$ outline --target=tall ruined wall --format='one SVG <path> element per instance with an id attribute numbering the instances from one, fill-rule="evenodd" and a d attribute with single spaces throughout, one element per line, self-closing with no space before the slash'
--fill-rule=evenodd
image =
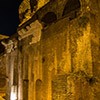
<path id="1" fill-rule="evenodd" d="M 16 74 L 18 79 L 18 83 L 16 83 L 18 87 L 18 100 L 42 100 L 40 99 L 47 100 L 99 100 L 100 96 L 100 76 L 99 78 L 100 71 L 100 67 L 99 69 L 100 63 L 100 29 L 99 30 L 100 24 L 100 4 L 100 0 L 92 1 L 81 0 L 81 7 L 78 13 L 76 7 L 80 7 L 79 6 L 70 7 L 72 3 L 74 5 L 75 2 L 70 3 L 66 4 L 67 8 L 69 8 L 69 14 L 66 10 L 66 6 L 63 12 L 59 13 L 58 12 L 63 11 L 57 8 L 57 13 L 53 12 L 58 15 L 56 16 L 59 16 L 59 14 L 63 14 L 62 15 L 59 20 L 54 16 L 54 20 L 49 23 L 49 22 L 44 20 L 45 24 L 37 20 L 25 24 L 27 26 L 23 26 L 18 32 L 19 36 L 18 35 L 18 40 L 17 51 L 14 50 L 9 53 L 9 49 L 8 48 L 7 60 L 8 61 L 4 63 L 8 64 L 8 66 L 12 65 L 12 68 L 17 68 L 13 66 L 16 65 L 18 69 Z M 40 10 L 41 14 L 44 10 Z M 46 18 L 48 17 L 49 20 L 49 18 L 47 15 Z M 10 62 L 9 64 L 7 63 Z"/>
<path id="2" fill-rule="evenodd" d="M 36 26 L 35 22 L 31 23 L 31 28 L 25 33 L 30 33 L 29 37 L 24 37 L 25 32 L 24 32 L 22 40 L 20 41 L 23 59 L 24 75 L 26 81 L 25 81 L 24 85 L 27 84 L 26 88 L 27 92 L 22 93 L 27 94 L 27 98 L 30 100 L 41 100 L 41 98 L 44 100 L 95 100 L 99 100 L 100 96 L 100 89 L 99 91 L 100 85 L 100 80 L 99 76 L 100 72 L 99 66 L 100 66 L 99 60 L 100 60 L 99 56 L 100 50 L 100 40 L 99 31 L 100 33 L 99 26 L 99 11 L 100 7 L 97 2 L 86 2 L 82 1 L 82 4 L 80 13 L 77 17 L 71 17 L 69 20 L 69 17 L 62 18 L 62 19 L 53 23 L 42 29 L 40 41 L 37 40 L 40 38 L 34 38 L 38 36 L 34 35 L 36 31 L 35 32 L 33 28 L 34 34 L 31 34 L 32 30 L 32 27 Z M 95 24 L 95 29 L 94 27 Z"/>

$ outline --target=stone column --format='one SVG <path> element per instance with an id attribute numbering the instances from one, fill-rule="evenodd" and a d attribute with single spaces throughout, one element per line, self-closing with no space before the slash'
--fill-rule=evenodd
<path id="1" fill-rule="evenodd" d="M 17 72 L 17 50 L 15 50 L 16 46 L 14 43 L 15 42 L 11 40 L 7 40 L 9 41 L 7 42 L 2 41 L 2 43 L 5 47 L 6 51 L 4 55 L 5 57 L 6 55 L 6 66 L 7 72 L 6 73 L 8 77 L 8 81 L 7 84 L 8 86 L 7 93 L 8 91 L 7 96 L 7 100 L 12 100 L 12 98 L 15 99 L 13 98 L 17 99 L 17 84 L 18 80 L 16 79 L 18 79 L 17 75 L 18 77 Z"/>
<path id="2" fill-rule="evenodd" d="M 24 41 L 24 39 L 29 39 L 27 38 L 31 37 L 30 42 L 29 40 L 25 42 L 26 43 L 27 42 L 27 47 L 30 47 L 28 45 L 32 45 L 38 43 L 39 42 L 41 38 L 41 34 L 42 26 L 37 19 L 36 21 L 35 21 L 28 26 L 24 27 L 28 30 L 25 30 L 24 28 L 19 31 L 18 34 L 20 35 L 19 40 L 21 45 L 22 41 Z M 27 93 L 30 92 L 32 87 L 31 86 L 28 81 L 30 80 L 27 80 L 32 78 L 27 78 L 32 75 L 28 75 L 28 70 L 32 69 L 27 67 L 29 67 L 28 60 L 29 59 L 27 53 L 27 52 L 30 53 L 28 51 L 24 52 L 23 49 L 24 45 L 21 49 L 22 51 L 21 56 L 22 54 L 23 58 L 22 61 L 23 59 L 23 64 L 20 66 L 24 67 L 20 70 L 23 70 L 23 75 L 22 74 L 21 77 L 23 76 L 23 79 L 21 78 L 23 81 L 22 83 L 23 85 L 23 94 L 21 95 L 25 96 L 22 98 L 25 100 L 29 99 L 31 94 Z"/>
<path id="3" fill-rule="evenodd" d="M 27 52 L 26 54 L 23 50 L 23 100 L 28 100 L 28 87 L 29 83 L 28 76 L 28 69 L 29 71 L 28 66 L 28 57 Z"/>
<path id="4" fill-rule="evenodd" d="M 22 52 L 20 50 L 20 43 L 19 41 L 18 48 L 18 100 L 23 100 L 23 74 L 22 61 Z"/>
<path id="5" fill-rule="evenodd" d="M 4 56 L 6 56 L 6 74 L 8 78 L 7 79 L 7 88 L 6 99 L 9 100 L 10 100 L 11 86 L 11 85 L 13 81 L 13 75 L 11 77 L 11 75 L 13 72 L 13 67 L 11 68 L 10 64 L 11 64 L 11 52 L 13 47 L 13 43 L 12 40 L 9 40 L 8 43 L 6 43 L 3 41 L 1 42 L 5 47 L 6 52 L 5 52 Z M 13 66 L 13 63 L 12 65 Z"/>

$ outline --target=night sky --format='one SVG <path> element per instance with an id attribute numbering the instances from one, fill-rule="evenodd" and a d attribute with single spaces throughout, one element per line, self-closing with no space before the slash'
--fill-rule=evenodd
<path id="1" fill-rule="evenodd" d="M 17 28 L 19 23 L 20 23 L 19 20 L 18 9 L 20 4 L 22 0 L 0 0 L 0 34 L 2 34 L 10 36 L 15 33 L 16 33 Z"/>

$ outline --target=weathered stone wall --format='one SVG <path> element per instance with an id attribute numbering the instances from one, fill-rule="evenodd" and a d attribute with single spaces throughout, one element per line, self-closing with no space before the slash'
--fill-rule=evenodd
<path id="1" fill-rule="evenodd" d="M 91 1 L 86 2 L 83 0 L 81 2 L 81 8 L 80 12 L 78 16 L 74 17 L 71 15 L 72 18 L 66 17 L 52 24 L 48 25 L 44 28 L 42 29 L 42 33 L 40 37 L 40 41 L 36 41 L 34 42 L 35 37 L 37 37 L 36 34 L 34 38 L 35 30 L 32 34 L 32 29 L 33 26 L 37 24 L 32 24 L 30 29 L 29 30 L 31 29 L 31 30 L 26 33 L 31 33 L 28 37 L 23 34 L 22 37 L 24 37 L 21 42 L 22 48 L 22 52 L 23 60 L 23 64 L 26 63 L 23 66 L 25 70 L 23 71 L 26 76 L 26 80 L 28 80 L 28 90 L 26 89 L 28 93 L 27 99 L 32 100 L 42 100 L 40 99 L 47 100 L 99 100 L 100 93 L 99 92 L 99 86 L 100 88 L 99 81 L 99 72 L 100 74 L 99 65 L 99 56 L 100 50 L 99 52 L 100 43 L 99 38 L 100 40 L 99 31 L 99 11 L 100 7 L 97 2 L 89 2 Z M 98 5 L 98 6 L 94 6 L 93 3 L 97 5 Z M 97 7 L 99 8 L 94 8 Z"/>
<path id="2" fill-rule="evenodd" d="M 97 66 L 93 64 L 93 59 L 97 59 L 95 61 L 100 60 L 97 58 L 95 58 L 94 50 L 94 46 L 92 38 L 93 38 L 92 33 L 91 33 L 94 29 L 92 28 L 92 24 L 93 20 L 90 16 L 90 14 L 87 9 L 82 15 L 78 16 L 78 18 L 71 20 L 70 21 L 67 17 L 56 22 L 43 29 L 40 42 L 34 43 L 30 45 L 29 46 L 32 36 L 26 37 L 21 44 L 22 44 L 22 50 L 23 56 L 26 56 L 27 60 L 26 62 L 26 60 L 22 63 L 27 63 L 28 69 L 24 71 L 28 70 L 28 74 L 25 76 L 28 76 L 28 96 L 29 100 L 42 100 L 40 99 L 47 100 L 81 100 L 99 100 L 99 75 L 97 75 L 100 72 L 97 73 L 94 72 L 97 70 Z M 99 50 L 98 52 L 96 51 L 97 56 L 99 54 Z M 38 98 L 39 93 L 40 94 L 41 94 L 40 98 Z M 95 39 L 95 43 L 97 40 L 99 39 Z M 99 42 L 97 47 L 100 45 Z M 92 46 L 93 48 L 90 47 Z M 100 49 L 95 49 L 98 50 Z"/>
<path id="3" fill-rule="evenodd" d="M 18 67 L 18 84 L 17 82 L 18 88 L 18 100 L 99 100 L 100 96 L 100 76 L 99 78 L 100 70 L 100 56 L 99 58 L 100 52 L 100 34 L 99 36 L 100 28 L 99 30 L 100 24 L 100 19 L 99 15 L 100 9 L 100 4 L 99 0 L 96 0 L 96 2 L 91 1 L 81 0 L 81 7 L 80 12 L 76 13 L 76 15 L 72 13 L 67 16 L 66 15 L 52 23 L 48 24 L 45 26 L 37 20 L 29 24 L 19 31 L 18 43 L 17 52 L 13 51 L 12 50 L 10 54 L 7 54 L 8 56 L 7 61 L 11 63 L 5 63 L 9 65 L 8 66 L 12 65 L 13 68 L 17 68 L 13 66 L 15 65 L 16 66 L 14 62 L 15 61 Z M 17 56 L 17 61 L 16 59 Z M 9 53 L 9 49 L 8 52 Z"/>
<path id="4" fill-rule="evenodd" d="M 62 20 L 50 26 L 43 32 L 41 42 L 42 40 L 42 55 L 45 59 L 45 62 L 41 65 L 43 65 L 44 73 L 43 71 L 44 80 L 44 84 L 45 84 L 43 88 L 48 89 L 43 91 L 44 95 L 47 94 L 49 95 L 49 92 L 50 88 L 48 87 L 50 83 L 50 81 L 56 81 L 52 79 L 52 78 L 56 77 L 60 74 L 62 77 L 62 75 L 66 75 L 67 80 L 66 84 L 67 88 L 66 89 L 65 94 L 60 91 L 54 96 L 56 97 L 50 98 L 52 99 L 54 98 L 54 100 L 63 100 L 67 98 L 70 100 L 80 99 L 80 98 L 84 100 L 86 96 L 87 97 L 91 99 L 90 95 L 85 94 L 86 90 L 85 91 L 85 87 L 88 87 L 88 88 L 90 92 L 90 86 L 89 88 L 88 85 L 88 83 L 85 78 L 90 78 L 92 75 L 92 65 L 91 52 L 89 36 L 90 32 L 90 29 L 86 29 L 91 27 L 88 26 L 89 23 L 84 26 L 87 28 L 83 29 L 85 28 L 79 26 L 79 22 L 80 18 L 74 19 L 76 20 L 68 21 L 68 19 L 66 18 Z M 61 81 L 62 85 L 65 80 L 65 78 L 62 82 L 62 78 L 58 78 L 57 82 L 60 89 L 61 91 L 64 88 L 59 86 L 59 81 Z M 82 89 L 82 85 L 81 87 L 80 84 L 84 84 L 84 89 Z M 48 77 L 51 77 L 51 79 L 51 80 L 48 79 Z M 81 90 L 84 94 L 81 95 Z M 45 95 L 45 100 L 46 100 L 47 97 Z M 51 72 L 52 77 L 50 75 Z M 79 92 L 77 92 L 77 88 Z M 55 91 L 54 93 L 51 94 L 55 94 Z M 81 82 L 82 80 L 83 82 L 83 83 Z M 59 26 L 59 30 L 58 28 Z M 78 87 L 80 86 L 80 88 Z"/>

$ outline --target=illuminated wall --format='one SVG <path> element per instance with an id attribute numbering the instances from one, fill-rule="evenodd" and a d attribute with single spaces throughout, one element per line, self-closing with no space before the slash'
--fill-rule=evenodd
<path id="1" fill-rule="evenodd" d="M 24 69 L 25 73 L 24 75 L 26 84 L 28 85 L 26 89 L 28 93 L 27 97 L 28 99 L 29 100 L 42 100 L 40 99 L 47 100 L 81 100 L 79 99 L 86 100 L 99 100 L 100 95 L 99 92 L 99 86 L 100 88 L 99 81 L 99 62 L 98 64 L 99 58 L 99 45 L 100 47 L 99 38 L 99 23 L 95 25 L 95 29 L 94 27 L 95 21 L 93 20 L 99 21 L 98 15 L 99 14 L 94 11 L 100 8 L 94 8 L 98 6 L 92 6 L 93 2 L 87 2 L 83 1 L 81 1 L 81 7 L 80 12 L 79 12 L 74 15 L 74 13 L 70 13 L 68 16 L 67 13 L 63 11 L 63 18 L 59 20 L 55 19 L 53 23 L 51 20 L 50 24 L 45 17 L 47 17 L 48 16 L 44 16 L 44 23 L 47 24 L 43 26 L 43 28 L 40 33 L 41 33 L 41 37 L 40 38 L 33 34 L 35 34 L 37 28 L 32 30 L 32 27 L 38 27 L 38 23 L 37 25 L 36 22 L 31 23 L 30 27 L 28 31 L 22 30 L 19 33 L 21 37 L 22 53 L 23 56 L 24 54 Z M 37 42 L 36 40 L 35 36 L 37 38 Z M 73 7 L 70 9 L 74 9 Z M 38 41 L 38 39 L 40 39 L 40 41 Z M 79 5 L 76 6 L 79 7 Z"/>
<path id="2" fill-rule="evenodd" d="M 44 24 L 42 24 L 38 27 L 38 25 L 36 21 L 31 23 L 27 32 L 23 27 L 23 29 L 19 31 L 21 41 L 20 41 L 23 58 L 24 76 L 23 75 L 25 83 L 23 85 L 24 88 L 26 83 L 26 90 L 25 88 L 23 89 L 28 91 L 26 92 L 22 92 L 28 95 L 27 96 L 28 100 L 42 100 L 40 99 L 47 100 L 80 100 L 78 99 L 85 100 L 94 100 L 99 98 L 99 75 L 98 70 L 99 72 L 99 66 L 98 62 L 99 58 L 99 38 L 98 33 L 99 35 L 99 29 L 98 31 L 99 24 L 94 27 L 94 20 L 98 20 L 99 22 L 99 18 L 94 15 L 93 12 L 95 12 L 95 8 L 93 8 L 93 2 L 85 2 L 84 0 L 79 3 L 81 3 L 81 8 L 79 12 L 74 13 L 73 14 L 69 8 L 70 13 L 71 12 L 68 16 L 68 12 L 64 11 L 70 6 L 65 5 L 66 8 L 62 11 L 63 18 L 59 20 L 58 21 L 54 15 L 54 20 L 49 21 L 50 15 L 52 13 L 49 13 L 43 17 L 42 21 L 44 21 Z M 36 25 L 41 31 L 37 32 L 40 33 L 40 39 L 39 37 L 35 35 L 37 31 L 35 30 L 37 30 Z M 43 25 L 42 31 L 41 29 L 41 25 Z M 72 11 L 75 8 L 71 7 Z M 80 7 L 77 3 L 77 7 Z M 94 48 L 96 48 L 96 52 L 95 52 Z M 78 2 L 78 0 L 75 1 Z M 96 35 L 97 37 L 94 36 Z"/>
<path id="3" fill-rule="evenodd" d="M 67 3 L 63 8 L 60 9 L 59 6 L 56 6 L 62 2 L 59 2 L 55 3 L 55 6 L 52 3 L 47 4 L 50 7 L 44 7 L 39 11 L 38 11 L 37 15 L 41 15 L 43 17 L 40 17 L 34 21 L 30 21 L 27 23 L 21 26 L 18 31 L 19 36 L 18 37 L 18 43 L 16 49 L 13 49 L 10 54 L 8 49 L 8 54 L 10 58 L 6 61 L 13 61 L 11 65 L 15 68 L 14 64 L 17 64 L 17 73 L 12 77 L 17 77 L 18 79 L 17 83 L 18 91 L 18 100 L 99 100 L 100 96 L 100 81 L 99 83 L 100 77 L 99 79 L 100 70 L 99 65 L 100 67 L 100 34 L 99 36 L 100 31 L 99 26 L 100 28 L 100 14 L 100 9 L 99 0 L 95 0 L 98 2 L 92 1 L 87 0 L 89 1 L 81 0 L 79 3 L 79 0 L 73 0 L 76 1 L 70 0 Z M 72 7 L 70 7 L 70 6 L 75 3 L 76 5 Z M 55 7 L 57 7 L 59 8 L 56 12 Z M 53 20 L 48 20 L 51 18 L 51 14 Z M 52 8 L 49 4 L 53 5 L 53 7 Z M 66 0 L 64 0 L 62 4 L 63 5 L 65 1 Z M 68 12 L 65 10 L 68 8 Z M 16 62 L 17 60 L 17 63 L 13 63 Z"/>

